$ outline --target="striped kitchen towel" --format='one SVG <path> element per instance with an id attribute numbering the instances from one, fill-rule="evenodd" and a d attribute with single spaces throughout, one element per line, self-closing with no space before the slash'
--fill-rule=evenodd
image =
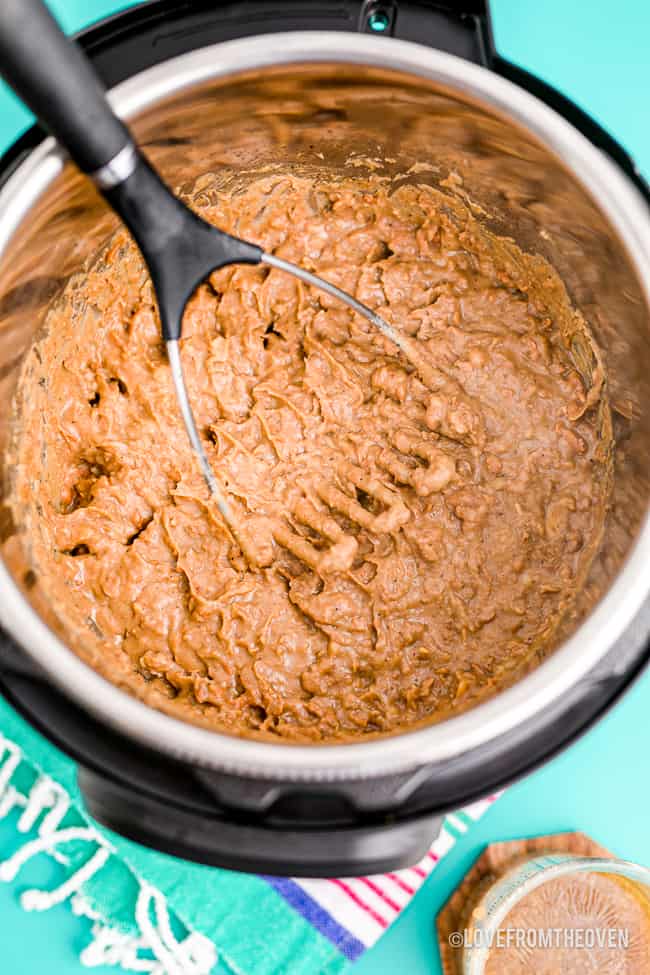
<path id="1" fill-rule="evenodd" d="M 491 796 L 447 816 L 439 835 L 423 859 L 414 866 L 391 873 L 363 877 L 322 880 L 314 879 L 265 877 L 266 881 L 300 914 L 327 937 L 349 961 L 354 961 L 373 945 L 407 905 L 442 858 L 451 850 L 458 836 L 464 834 L 472 823 L 480 818 L 497 797 Z"/>
<path id="2" fill-rule="evenodd" d="M 122 971 L 164 975 L 340 975 L 382 936 L 455 842 L 488 809 L 494 796 L 447 817 L 440 834 L 423 860 L 411 868 L 380 876 L 318 880 L 250 876 L 188 863 L 147 849 L 101 829 L 87 818 L 77 789 L 74 764 L 30 727 L 0 697 L 0 880 L 12 884 L 24 909 L 33 912 L 34 938 L 39 938 L 38 914 L 66 901 L 85 927 L 86 941 L 79 959 L 87 967 L 112 965 Z M 20 874 L 25 864 L 38 857 L 47 857 L 58 876 L 48 890 L 25 888 Z M 2 942 L 0 937 L 0 971 L 7 970 Z"/>

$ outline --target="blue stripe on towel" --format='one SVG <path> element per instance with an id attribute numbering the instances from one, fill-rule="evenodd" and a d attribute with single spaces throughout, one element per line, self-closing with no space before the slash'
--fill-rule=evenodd
<path id="1" fill-rule="evenodd" d="M 308 894 L 298 885 L 290 879 L 265 875 L 263 879 L 295 910 L 317 930 L 338 948 L 344 956 L 354 962 L 366 950 L 364 945 L 337 921 Z"/>

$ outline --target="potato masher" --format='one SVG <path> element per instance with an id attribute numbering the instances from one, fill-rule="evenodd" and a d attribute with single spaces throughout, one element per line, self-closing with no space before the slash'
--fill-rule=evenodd
<path id="1" fill-rule="evenodd" d="M 102 85 L 81 49 L 65 36 L 41 0 L 2 0 L 0 7 L 0 73 L 67 151 L 127 226 L 140 249 L 149 270 L 157 300 L 161 326 L 179 406 L 190 443 L 195 451 L 206 485 L 228 527 L 248 556 L 254 557 L 253 547 L 247 543 L 207 458 L 196 425 L 184 378 L 179 348 L 184 307 L 195 289 L 212 271 L 231 264 L 266 265 L 288 273 L 342 301 L 398 346 L 427 382 L 428 372 L 438 372 L 423 361 L 413 340 L 400 333 L 375 312 L 333 284 L 250 243 L 230 235 L 205 222 L 174 196 L 134 143 L 127 126 L 112 112 Z"/>

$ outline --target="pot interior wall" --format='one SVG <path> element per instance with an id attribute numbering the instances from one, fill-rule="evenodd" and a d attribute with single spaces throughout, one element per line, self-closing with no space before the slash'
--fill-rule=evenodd
<path id="1" fill-rule="evenodd" d="M 477 105 L 426 83 L 376 69 L 320 65 L 276 69 L 215 81 L 160 103 L 131 121 L 137 137 L 170 184 L 186 191 L 206 172 L 239 179 L 268 166 L 316 166 L 321 170 L 383 173 L 404 181 L 441 183 L 446 192 L 460 192 L 483 209 L 476 214 L 495 232 L 512 236 L 523 249 L 543 254 L 559 271 L 572 299 L 587 318 L 602 350 L 609 376 L 617 446 L 614 495 L 604 544 L 571 628 L 609 585 L 634 541 L 648 504 L 650 372 L 649 312 L 635 271 L 627 254 L 598 207 L 556 157 L 523 130 Z M 48 304 L 69 278 L 95 254 L 117 223 L 89 182 L 68 166 L 44 191 L 0 257 L 0 452 L 4 457 L 11 438 L 11 404 L 23 357 L 42 324 Z M 0 517 L 4 559 L 31 602 L 56 631 L 62 630 L 48 608 L 26 558 L 19 529 L 5 505 Z M 2 471 L 5 493 L 11 488 L 11 462 Z"/>

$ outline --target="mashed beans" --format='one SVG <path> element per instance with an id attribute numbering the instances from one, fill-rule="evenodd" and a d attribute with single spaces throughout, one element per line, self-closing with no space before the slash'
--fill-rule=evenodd
<path id="1" fill-rule="evenodd" d="M 160 334 L 152 288 L 139 253 L 124 231 L 119 231 L 88 271 L 72 280 L 50 311 L 44 334 L 28 357 L 20 387 L 14 507 L 28 537 L 34 571 L 76 650 L 107 678 L 169 713 L 233 734 L 322 743 L 400 730 L 465 708 L 509 683 L 541 657 L 569 612 L 601 540 L 610 483 L 611 437 L 604 379 L 591 335 L 549 263 L 484 230 L 462 198 L 406 180 L 399 185 L 378 177 L 335 178 L 277 171 L 219 194 L 206 176 L 194 203 L 208 220 L 320 273 L 374 308 L 412 339 L 423 368 L 416 369 L 381 336 L 335 301 L 275 270 L 235 266 L 217 272 L 195 293 L 185 315 L 182 352 L 194 409 L 211 461 L 252 549 L 244 552 L 211 505 L 180 421 Z"/>

